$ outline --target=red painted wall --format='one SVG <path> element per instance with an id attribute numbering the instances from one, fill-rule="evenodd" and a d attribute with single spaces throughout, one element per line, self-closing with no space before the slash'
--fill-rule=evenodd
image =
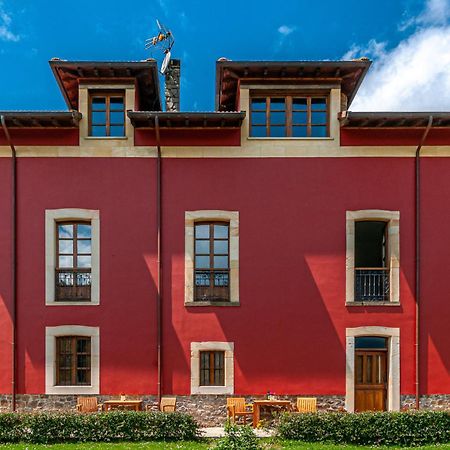
<path id="1" fill-rule="evenodd" d="M 196 341 L 231 341 L 235 343 L 235 390 L 237 394 L 264 393 L 345 394 L 345 328 L 367 325 L 401 327 L 401 393 L 414 393 L 414 160 L 410 158 L 336 158 L 167 159 L 163 161 L 164 341 L 164 392 L 182 395 L 190 393 L 190 343 Z M 19 392 L 44 393 L 45 326 L 76 324 L 100 327 L 101 393 L 156 393 L 155 255 L 156 251 L 155 160 L 135 158 L 19 158 Z M 423 158 L 423 227 L 422 358 L 423 393 L 450 392 L 450 351 L 445 330 L 450 312 L 446 281 L 450 212 L 445 209 L 450 190 L 447 180 L 450 169 L 450 159 Z M 101 306 L 44 306 L 44 229 L 45 209 L 72 208 L 100 209 Z M 240 214 L 240 307 L 184 307 L 184 211 L 201 209 L 237 210 Z M 345 211 L 360 209 L 400 210 L 401 307 L 345 307 Z M 9 392 L 8 357 L 8 319 L 4 314 L 9 295 L 7 258 L 0 259 L 0 392 Z M 4 256 L 8 248 L 8 200 L 6 195 L 0 197 L 0 250 Z M 0 161 L 1 192 L 8 192 L 9 159 L 3 157 Z"/>

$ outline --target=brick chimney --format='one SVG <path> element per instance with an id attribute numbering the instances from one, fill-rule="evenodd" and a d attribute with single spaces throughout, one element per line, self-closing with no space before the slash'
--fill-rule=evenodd
<path id="1" fill-rule="evenodd" d="M 179 111 L 180 105 L 180 59 L 171 59 L 166 70 L 165 75 L 165 95 L 166 111 Z"/>

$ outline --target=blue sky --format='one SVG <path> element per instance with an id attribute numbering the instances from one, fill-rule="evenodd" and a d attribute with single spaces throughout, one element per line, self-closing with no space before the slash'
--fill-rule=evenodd
<path id="1" fill-rule="evenodd" d="M 373 67 L 352 106 L 353 110 L 450 110 L 450 0 L 348 0 L 341 2 L 334 0 L 286 0 L 282 1 L 244 0 L 201 1 L 197 0 L 130 0 L 126 2 L 98 0 L 70 2 L 43 0 L 0 0 L 0 110 L 17 109 L 67 109 L 48 65 L 48 60 L 53 57 L 78 60 L 141 60 L 152 56 L 160 58 L 159 52 L 150 53 L 144 49 L 145 39 L 157 33 L 156 17 L 174 32 L 175 42 L 172 55 L 182 60 L 181 109 L 186 110 L 210 110 L 214 109 L 215 61 L 222 56 L 235 60 L 293 60 L 354 58 L 364 55 L 374 60 Z"/>

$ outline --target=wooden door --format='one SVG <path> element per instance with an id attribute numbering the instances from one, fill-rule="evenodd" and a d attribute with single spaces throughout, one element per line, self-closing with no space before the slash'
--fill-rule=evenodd
<path id="1" fill-rule="evenodd" d="M 382 411 L 386 410 L 387 387 L 387 352 L 376 350 L 355 350 L 355 412 L 368 411 Z"/>

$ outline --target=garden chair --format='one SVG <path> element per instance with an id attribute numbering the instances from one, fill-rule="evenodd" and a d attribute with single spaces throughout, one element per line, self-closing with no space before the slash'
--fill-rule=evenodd
<path id="1" fill-rule="evenodd" d="M 295 412 L 302 413 L 307 413 L 316 412 L 317 410 L 317 399 L 314 397 L 299 397 L 298 396 L 296 405 L 297 411 Z"/>
<path id="2" fill-rule="evenodd" d="M 227 417 L 235 424 L 239 418 L 242 417 L 243 423 L 245 426 L 247 421 L 247 416 L 253 417 L 254 410 L 253 409 L 253 405 L 245 403 L 245 398 L 227 398 Z"/>
<path id="3" fill-rule="evenodd" d="M 159 407 L 161 412 L 175 412 L 176 408 L 176 397 L 163 397 L 161 399 Z"/>
<path id="4" fill-rule="evenodd" d="M 87 413 L 88 412 L 94 412 L 101 411 L 103 406 L 102 404 L 98 404 L 97 399 L 96 397 L 78 397 L 77 400 L 76 410 L 79 412 Z"/>

